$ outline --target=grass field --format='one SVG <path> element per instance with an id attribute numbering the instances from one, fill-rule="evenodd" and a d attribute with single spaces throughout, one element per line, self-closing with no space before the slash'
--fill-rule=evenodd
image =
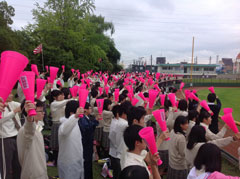
<path id="1" fill-rule="evenodd" d="M 234 120 L 239 121 L 240 123 L 240 88 L 217 88 L 216 86 L 215 91 L 215 92 L 218 97 L 221 101 L 222 105 L 222 108 L 220 114 L 221 116 L 223 113 L 223 108 L 233 108 L 233 114 Z M 197 93 L 200 99 L 207 99 L 207 95 L 209 94 L 209 90 L 207 89 L 202 89 L 204 90 L 199 90 Z"/>

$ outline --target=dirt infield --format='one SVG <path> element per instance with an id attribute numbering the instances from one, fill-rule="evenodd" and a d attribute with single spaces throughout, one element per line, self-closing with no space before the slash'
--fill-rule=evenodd
<path id="1" fill-rule="evenodd" d="M 228 145 L 223 148 L 222 149 L 237 159 L 239 158 L 238 153 L 238 149 L 240 146 L 240 141 L 235 141 L 237 142 L 232 142 L 232 143 Z M 200 90 L 207 89 L 209 88 L 207 87 L 192 87 L 188 88 L 185 88 L 190 90 L 194 89 L 198 91 Z M 234 135 L 234 134 L 231 129 L 230 131 L 229 129 L 228 129 L 224 137 L 230 136 Z M 177 98 L 182 99 L 184 98 L 183 93 L 182 94 L 179 90 L 176 94 Z M 221 120 L 219 123 L 219 126 L 221 129 L 224 124 Z M 238 87 L 217 87 L 220 88 L 240 88 Z"/>

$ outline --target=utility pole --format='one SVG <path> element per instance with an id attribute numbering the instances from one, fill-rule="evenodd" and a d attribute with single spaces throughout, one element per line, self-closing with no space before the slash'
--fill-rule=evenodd
<path id="1" fill-rule="evenodd" d="M 211 55 L 209 59 L 209 64 L 211 64 Z"/>
<path id="2" fill-rule="evenodd" d="M 193 36 L 192 43 L 192 55 L 191 68 L 191 77 L 190 75 L 191 79 L 191 85 L 192 83 L 192 77 L 193 65 L 194 51 L 194 38 Z"/>
<path id="3" fill-rule="evenodd" d="M 151 75 L 152 73 L 152 54 L 151 56 Z"/>

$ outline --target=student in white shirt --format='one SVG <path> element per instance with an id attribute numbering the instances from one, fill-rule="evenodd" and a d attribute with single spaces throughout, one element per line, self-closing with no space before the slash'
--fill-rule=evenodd
<path id="1" fill-rule="evenodd" d="M 118 161 L 117 156 L 117 151 L 116 134 L 116 127 L 118 123 L 119 117 L 119 113 L 118 111 L 120 106 L 119 105 L 115 105 L 112 109 L 112 110 L 114 117 L 111 122 L 109 135 L 110 145 L 109 153 L 111 161 L 111 163 L 113 171 L 113 175 L 114 179 L 117 179 L 121 170 L 120 166 L 118 165 L 117 164 Z"/>
<path id="2" fill-rule="evenodd" d="M 43 120 L 44 112 L 43 108 L 44 104 L 39 100 L 35 100 L 36 104 L 36 105 L 29 101 L 26 101 L 24 107 L 23 113 L 26 118 L 24 125 L 20 130 L 17 139 L 18 152 L 19 156 L 19 161 L 21 165 L 22 169 L 21 175 L 21 179 L 31 179 L 35 178 L 42 179 L 48 179 L 46 161 L 44 145 L 43 137 L 41 132 L 42 130 L 42 126 L 38 125 L 39 121 Z M 27 114 L 30 109 L 35 109 L 37 114 L 38 115 L 36 115 L 32 117 L 28 116 Z"/>
<path id="3" fill-rule="evenodd" d="M 78 123 L 80 114 L 83 114 L 84 110 L 80 108 L 78 108 L 80 104 L 76 101 L 72 100 L 73 101 L 69 101 L 66 105 L 65 113 L 65 117 L 64 117 L 60 119 L 61 124 L 59 128 L 59 146 L 58 165 L 58 169 L 59 177 L 63 179 L 84 179 L 84 163 L 83 154 L 82 137 L 80 129 Z"/>
<path id="4" fill-rule="evenodd" d="M 58 90 L 53 90 L 51 93 L 51 97 L 53 98 L 53 102 L 51 102 L 50 107 L 50 109 L 52 117 L 52 122 L 53 122 L 51 130 L 51 135 L 50 146 L 53 151 L 53 156 L 55 164 L 56 165 L 57 165 L 58 147 L 58 130 L 61 123 L 60 122 L 60 118 L 64 117 L 65 115 L 65 109 L 66 103 L 71 99 L 64 99 L 64 93 Z"/>
<path id="5" fill-rule="evenodd" d="M 12 102 L 13 96 L 11 93 L 8 97 L 4 106 L 4 112 L 2 113 L 2 117 L 0 120 L 0 167 L 0 171 L 2 175 L 3 179 L 5 174 L 6 178 L 20 178 L 21 170 L 21 169 L 18 158 L 17 144 L 16 140 L 18 133 L 19 130 L 21 126 L 20 119 L 18 114 L 21 110 L 20 107 L 20 103 L 13 101 Z M 4 158 L 6 166 L 6 173 L 4 173 L 3 164 L 3 158 L 2 153 L 3 155 L 2 146 L 4 149 Z"/>
<path id="6" fill-rule="evenodd" d="M 200 125 L 204 127 L 206 131 L 206 139 L 209 140 L 213 140 L 223 138 L 227 130 L 226 125 L 226 124 L 224 125 L 220 131 L 216 134 L 214 134 L 209 128 L 210 123 L 211 125 L 212 118 L 211 120 L 211 115 L 206 111 L 202 111 L 199 116 Z"/>
<path id="7" fill-rule="evenodd" d="M 122 167 L 123 170 L 128 167 L 131 166 L 141 166 L 145 168 L 148 172 L 149 176 L 149 178 L 156 178 L 160 179 L 161 178 L 159 173 L 158 171 L 157 162 L 160 158 L 157 152 L 155 155 L 154 153 L 153 158 L 155 159 L 150 160 L 149 157 L 150 153 L 146 159 L 147 153 L 146 148 L 146 144 L 143 140 L 139 135 L 139 131 L 144 127 L 142 127 L 138 125 L 132 125 L 128 127 L 127 128 L 124 132 L 124 141 L 126 145 L 128 148 L 128 150 L 126 154 L 126 159 L 123 166 Z M 150 173 L 146 164 L 146 162 L 151 166 L 152 174 L 152 176 Z"/>

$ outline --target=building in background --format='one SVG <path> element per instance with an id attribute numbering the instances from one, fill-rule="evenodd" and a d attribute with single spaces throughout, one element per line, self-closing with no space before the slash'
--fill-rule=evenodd
<path id="1" fill-rule="evenodd" d="M 233 72 L 233 62 L 232 58 L 222 58 L 222 61 L 218 63 L 222 64 L 223 70 L 226 74 L 227 73 L 232 74 Z"/>
<path id="2" fill-rule="evenodd" d="M 157 57 L 156 59 L 156 63 L 157 65 L 160 64 L 165 64 L 166 62 L 166 57 Z"/>
<path id="3" fill-rule="evenodd" d="M 184 75 L 184 78 L 189 78 L 191 75 L 191 64 L 190 64 L 186 62 L 180 62 L 182 63 L 170 64 L 158 64 L 158 72 L 162 73 L 166 73 L 180 75 Z M 217 65 L 215 64 L 193 64 L 193 69 L 192 74 L 193 78 L 216 78 L 217 75 L 216 70 Z"/>

